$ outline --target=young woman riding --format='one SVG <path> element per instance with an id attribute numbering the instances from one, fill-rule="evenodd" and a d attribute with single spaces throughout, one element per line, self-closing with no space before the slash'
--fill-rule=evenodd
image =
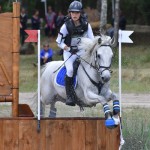
<path id="1" fill-rule="evenodd" d="M 63 56 L 65 64 L 66 70 L 65 85 L 67 98 L 66 101 L 66 105 L 75 106 L 76 96 L 73 85 L 73 64 L 76 59 L 81 55 L 82 51 L 81 49 L 78 49 L 78 46 L 80 42 L 82 37 L 86 37 L 91 39 L 95 39 L 94 38 L 93 32 L 91 26 L 82 15 L 82 3 L 78 1 L 73 1 L 70 5 L 68 10 L 69 12 L 69 16 L 66 20 L 65 22 L 60 29 L 60 31 L 56 40 L 57 43 L 60 48 L 64 50 L 63 52 Z"/>

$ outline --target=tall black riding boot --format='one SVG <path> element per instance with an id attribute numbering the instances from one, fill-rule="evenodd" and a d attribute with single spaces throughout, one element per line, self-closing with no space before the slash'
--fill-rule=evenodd
<path id="1" fill-rule="evenodd" d="M 72 77 L 68 77 L 66 74 L 65 83 L 66 93 L 67 97 L 66 101 L 66 105 L 75 106 L 75 93 L 73 85 L 73 78 Z"/>

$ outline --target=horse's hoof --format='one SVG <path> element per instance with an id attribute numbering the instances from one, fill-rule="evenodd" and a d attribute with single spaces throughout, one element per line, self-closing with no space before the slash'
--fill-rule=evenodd
<path id="1" fill-rule="evenodd" d="M 56 115 L 51 114 L 47 117 L 52 118 L 56 118 Z"/>
<path id="2" fill-rule="evenodd" d="M 73 102 L 66 102 L 66 105 L 70 106 L 74 106 L 77 105 Z"/>
<path id="3" fill-rule="evenodd" d="M 105 126 L 110 129 L 112 129 L 116 127 L 115 122 L 112 118 L 110 119 L 105 120 Z"/>
<path id="4" fill-rule="evenodd" d="M 115 125 L 119 125 L 120 124 L 120 120 L 119 116 L 115 117 L 114 115 L 112 118 L 114 120 L 115 124 Z"/>

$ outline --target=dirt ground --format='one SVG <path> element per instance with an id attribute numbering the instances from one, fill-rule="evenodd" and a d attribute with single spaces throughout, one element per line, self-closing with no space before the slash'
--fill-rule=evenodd
<path id="1" fill-rule="evenodd" d="M 56 103 L 57 113 L 57 117 L 93 117 L 97 117 L 97 114 L 101 114 L 99 115 L 103 116 L 103 110 L 101 104 L 97 104 L 96 107 L 89 108 L 85 108 L 84 111 L 80 111 L 80 109 L 78 106 L 72 107 L 67 106 L 64 104 L 60 102 L 58 102 Z M 129 109 L 129 110 L 133 108 L 141 107 L 142 108 L 144 107 L 149 108 L 150 106 L 150 102 L 149 100 L 150 94 L 137 94 L 131 93 L 133 94 L 122 94 L 122 101 L 121 103 L 122 111 Z M 23 103 L 28 104 L 34 113 L 37 114 L 37 101 L 34 101 L 34 97 L 35 93 L 20 93 L 19 96 L 19 103 Z M 45 108 L 45 116 L 48 117 L 50 108 L 48 105 Z M 110 104 L 111 107 L 112 105 L 112 103 L 108 103 Z"/>
<path id="2" fill-rule="evenodd" d="M 60 102 L 58 102 L 56 103 L 57 113 L 57 117 L 97 117 L 97 115 L 101 117 L 103 117 L 103 110 L 101 104 L 97 104 L 96 107 L 88 108 L 84 108 L 84 111 L 80 111 L 80 109 L 78 106 L 72 107 L 70 107 Z M 122 100 L 121 104 L 122 108 L 122 111 L 127 110 L 127 109 L 130 110 L 133 108 L 142 107 L 150 108 L 150 99 L 149 101 L 150 94 L 138 94 L 133 93 L 129 94 L 122 94 Z M 35 93 L 19 93 L 19 103 L 22 104 L 28 104 L 36 116 L 37 114 L 37 102 L 35 99 Z M 2 103 L 4 104 L 0 104 L 0 117 L 10 117 L 11 115 L 11 103 Z M 45 108 L 45 117 L 48 117 L 50 108 L 48 105 Z M 112 105 L 112 103 L 108 103 L 110 104 L 111 107 Z"/>
<path id="3" fill-rule="evenodd" d="M 125 107 L 150 107 L 150 94 L 136 94 L 132 93 L 130 94 L 122 94 L 122 106 Z M 36 93 L 19 93 L 19 103 L 24 103 L 31 104 L 33 97 L 34 99 L 34 94 Z"/>

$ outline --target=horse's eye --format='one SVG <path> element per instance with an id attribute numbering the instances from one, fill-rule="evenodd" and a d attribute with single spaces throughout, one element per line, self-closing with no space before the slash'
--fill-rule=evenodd
<path id="1" fill-rule="evenodd" d="M 100 59 L 100 55 L 98 53 L 97 57 Z"/>

